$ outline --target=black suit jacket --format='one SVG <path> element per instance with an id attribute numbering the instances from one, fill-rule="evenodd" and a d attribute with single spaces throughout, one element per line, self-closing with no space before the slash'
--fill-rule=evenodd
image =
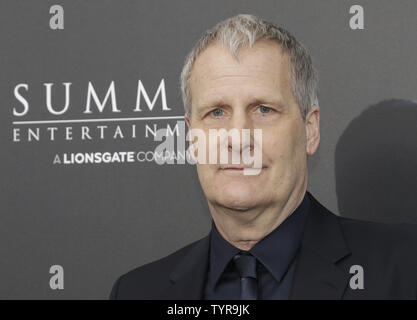
<path id="1" fill-rule="evenodd" d="M 311 201 L 311 210 L 307 218 L 297 262 L 290 299 L 417 299 L 417 228 L 413 225 L 400 224 L 392 225 L 361 221 L 340 217 L 330 212 L 309 193 Z M 209 235 L 166 257 L 135 269 L 121 276 L 114 285 L 110 295 L 110 299 L 202 299 L 209 258 Z M 350 272 L 353 265 L 360 265 L 363 269 L 363 289 L 354 289 L 350 283 L 354 280 Z"/>

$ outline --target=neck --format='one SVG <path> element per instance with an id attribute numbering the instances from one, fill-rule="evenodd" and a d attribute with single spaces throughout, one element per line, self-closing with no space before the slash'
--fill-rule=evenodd
<path id="1" fill-rule="evenodd" d="M 215 203 L 209 203 L 209 207 L 212 217 L 217 229 L 224 239 L 234 246 L 242 250 L 248 251 L 266 236 L 279 226 L 287 218 L 292 214 L 302 201 L 307 188 L 305 187 L 300 190 L 296 190 L 284 201 L 261 207 L 255 207 L 243 210 L 225 207 Z"/>

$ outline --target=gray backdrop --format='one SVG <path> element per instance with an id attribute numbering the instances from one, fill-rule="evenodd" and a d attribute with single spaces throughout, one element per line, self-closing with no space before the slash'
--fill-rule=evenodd
<path id="1" fill-rule="evenodd" d="M 11 1 L 0 0 L 0 44 L 1 144 L 0 299 L 106 299 L 113 283 L 120 273 L 162 257 L 206 234 L 210 227 L 210 217 L 193 165 L 159 165 L 153 162 L 142 162 L 107 164 L 53 164 L 54 157 L 66 153 L 88 152 L 145 151 L 154 149 L 155 142 L 145 135 L 145 126 L 175 124 L 176 120 L 146 120 L 98 123 L 85 122 L 94 133 L 98 125 L 108 125 L 109 132 L 102 140 L 96 135 L 90 141 L 79 138 L 82 123 L 18 124 L 14 121 L 57 120 L 170 116 L 183 116 L 178 80 L 185 56 L 202 32 L 224 18 L 240 13 L 256 14 L 287 28 L 309 49 L 320 75 L 321 139 L 319 151 L 310 161 L 309 191 L 335 214 L 368 220 L 417 223 L 416 177 L 417 159 L 416 139 L 417 99 L 417 32 L 417 1 L 241 1 L 143 1 Z M 101 114 L 93 103 L 93 114 L 84 113 L 89 81 L 103 100 L 112 80 L 116 89 L 118 113 L 113 113 L 109 104 Z M 163 110 L 160 97 L 151 112 L 144 103 L 141 112 L 134 112 L 139 79 L 152 99 L 162 79 L 165 83 L 168 111 Z M 66 114 L 54 116 L 46 108 L 44 83 L 53 83 L 52 103 L 58 111 L 65 105 L 64 82 L 71 82 L 70 105 Z M 351 30 L 349 9 L 354 3 L 364 7 L 364 30 Z M 64 30 L 51 30 L 49 9 L 56 3 L 64 8 Z M 61 265 L 64 269 L 64 290 L 52 290 L 49 285 L 51 265 Z M 12 110 L 23 111 L 23 106 L 14 93 L 15 86 L 24 83 L 29 87 L 19 91 L 29 103 L 29 113 L 20 117 L 14 115 Z M 27 141 L 28 128 L 41 130 L 40 141 Z M 124 139 L 112 137 L 117 124 L 126 129 Z M 43 130 L 47 127 L 57 127 L 55 140 L 51 141 Z M 66 141 L 63 130 L 72 125 L 73 139 Z M 137 126 L 136 138 L 126 133 L 134 122 Z M 13 141 L 14 128 L 20 128 L 20 141 Z"/>

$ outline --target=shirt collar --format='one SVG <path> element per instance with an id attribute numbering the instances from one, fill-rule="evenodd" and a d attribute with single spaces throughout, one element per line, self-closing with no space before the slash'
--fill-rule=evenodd
<path id="1" fill-rule="evenodd" d="M 241 250 L 237 248 L 224 239 L 219 232 L 215 225 L 212 221 L 212 227 L 210 237 L 210 276 L 209 280 L 213 287 L 215 286 L 221 275 L 230 261 L 235 255 L 241 251 Z"/>
<path id="2" fill-rule="evenodd" d="M 302 201 L 292 214 L 283 221 L 280 225 L 264 238 L 255 245 L 249 252 L 258 259 L 258 260 L 271 274 L 279 283 L 288 269 L 299 247 L 306 217 L 310 208 L 310 201 L 307 190 Z M 232 258 L 241 251 L 223 238 L 213 222 L 210 237 L 210 284 L 214 287 L 221 275 Z"/>

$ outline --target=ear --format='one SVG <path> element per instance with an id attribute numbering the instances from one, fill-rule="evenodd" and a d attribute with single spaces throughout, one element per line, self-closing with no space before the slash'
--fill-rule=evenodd
<path id="1" fill-rule="evenodd" d="M 320 140 L 320 111 L 318 106 L 313 106 L 310 110 L 306 116 L 305 124 L 306 128 L 306 153 L 310 156 L 314 154 L 318 148 Z"/>

